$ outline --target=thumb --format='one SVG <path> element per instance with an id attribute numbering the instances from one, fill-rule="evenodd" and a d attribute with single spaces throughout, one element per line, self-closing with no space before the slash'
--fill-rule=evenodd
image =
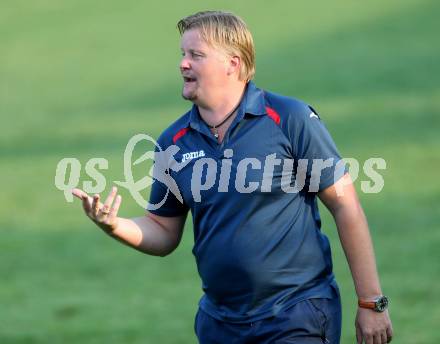
<path id="1" fill-rule="evenodd" d="M 356 334 L 357 344 L 362 344 L 362 334 L 360 329 L 359 326 L 356 325 Z"/>
<path id="2" fill-rule="evenodd" d="M 75 188 L 71 191 L 74 196 L 78 198 L 82 201 L 82 205 L 85 212 L 89 217 L 91 216 L 92 204 L 93 199 L 86 193 L 80 189 L 76 188 Z"/>
<path id="3" fill-rule="evenodd" d="M 76 197 L 82 200 L 85 198 L 87 199 L 89 197 L 87 193 L 86 193 L 80 189 L 76 188 L 75 188 L 71 190 L 72 194 Z"/>

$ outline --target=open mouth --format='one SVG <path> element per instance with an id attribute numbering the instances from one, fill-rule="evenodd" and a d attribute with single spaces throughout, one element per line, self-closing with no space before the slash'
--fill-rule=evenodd
<path id="1" fill-rule="evenodd" d="M 195 78 L 187 77 L 183 77 L 185 83 L 195 82 L 196 80 Z"/>

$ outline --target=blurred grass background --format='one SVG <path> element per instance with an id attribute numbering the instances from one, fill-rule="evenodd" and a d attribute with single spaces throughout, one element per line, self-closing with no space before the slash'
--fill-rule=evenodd
<path id="1" fill-rule="evenodd" d="M 1 157 L 0 230 L 0 343 L 194 343 L 193 320 L 201 290 L 191 249 L 193 242 L 191 223 L 187 223 L 183 242 L 173 254 L 165 258 L 150 257 L 129 249 L 104 235 L 82 214 L 79 202 L 67 203 L 62 192 L 54 187 L 55 167 L 63 157 L 76 157 L 83 166 L 91 157 L 103 157 L 109 160 L 109 169 L 102 172 L 107 180 L 106 194 L 113 180 L 124 180 L 122 155 L 128 141 L 135 133 L 146 133 L 155 137 L 172 121 L 191 106 L 180 98 L 181 81 L 177 68 L 180 58 L 179 37 L 174 25 L 183 16 L 205 9 L 224 9 L 233 11 L 245 19 L 253 32 L 257 51 L 256 83 L 261 87 L 305 100 L 317 109 L 329 128 L 343 156 L 357 158 L 362 162 L 373 156 L 386 159 L 385 188 L 378 194 L 360 194 L 372 230 L 383 289 L 390 298 L 396 343 L 439 343 L 440 237 L 439 225 L 440 109 L 438 20 L 439 2 L 425 0 L 387 1 L 290 2 L 286 0 L 242 2 L 222 1 L 153 2 L 141 1 L 88 1 L 62 2 L 46 0 L 36 2 L 3 0 L 0 5 L 0 110 L 2 129 L 0 140 Z M 353 343 L 356 300 L 351 278 L 330 215 L 323 209 L 324 229 L 332 241 L 335 269 L 342 293 L 344 314 L 342 343 Z M 138 216 L 144 212 L 125 190 L 121 190 L 124 199 L 120 213 L 124 217 Z M 146 173 L 144 166 L 135 171 L 136 181 Z M 81 170 L 81 182 L 91 179 Z M 361 173 L 356 185 L 367 178 Z"/>

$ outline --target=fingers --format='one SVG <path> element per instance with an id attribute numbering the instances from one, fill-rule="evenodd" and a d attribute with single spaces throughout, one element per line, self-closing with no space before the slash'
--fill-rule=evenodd
<path id="1" fill-rule="evenodd" d="M 391 326 L 388 326 L 386 330 L 387 337 L 388 339 L 387 338 L 387 343 L 390 343 L 392 339 L 393 335 L 393 331 Z"/>
<path id="2" fill-rule="evenodd" d="M 121 195 L 117 195 L 117 196 L 114 203 L 112 208 L 111 208 L 109 216 L 110 218 L 114 218 L 116 217 L 122 200 L 122 196 Z"/>
<path id="3" fill-rule="evenodd" d="M 112 187 L 112 188 L 108 196 L 103 205 L 98 205 L 97 218 L 98 221 L 102 222 L 106 222 L 105 219 L 109 216 L 111 207 L 116 195 L 117 189 L 116 187 Z"/>
<path id="4" fill-rule="evenodd" d="M 109 213 L 110 211 L 110 209 L 115 198 L 117 192 L 117 188 L 114 186 L 113 186 L 110 193 L 105 201 L 102 209 L 101 210 L 103 214 Z"/>
<path id="5" fill-rule="evenodd" d="M 92 213 L 94 218 L 97 218 L 100 208 L 100 204 L 99 199 L 100 201 L 100 196 L 99 194 L 95 194 L 93 197 L 92 208 Z"/>
<path id="6" fill-rule="evenodd" d="M 357 344 L 362 344 L 362 340 L 364 340 L 366 344 L 385 344 L 390 342 L 392 338 L 390 338 L 385 330 L 376 332 L 374 333 L 362 333 L 362 331 L 358 328 L 356 328 L 356 332 Z"/>
<path id="7" fill-rule="evenodd" d="M 377 333 L 373 335 L 373 339 L 372 343 L 375 344 L 382 344 L 381 334 L 379 333 Z"/>
<path id="8" fill-rule="evenodd" d="M 359 308 L 357 314 L 355 323 L 357 344 L 383 344 L 391 342 L 393 334 L 392 326 L 391 321 L 389 317 L 388 312 L 381 313 L 377 313 L 372 311 Z"/>
<path id="9" fill-rule="evenodd" d="M 86 195 L 82 199 L 82 205 L 85 212 L 89 217 L 92 216 L 92 198 Z"/>
<path id="10" fill-rule="evenodd" d="M 91 217 L 92 215 L 92 203 L 93 199 L 86 193 L 80 189 L 76 188 L 75 188 L 71 191 L 74 196 L 78 198 L 82 201 L 82 205 L 85 212 L 87 216 Z"/>
<path id="11" fill-rule="evenodd" d="M 360 329 L 357 325 L 356 328 L 356 334 L 357 344 L 362 344 L 362 334 Z"/>
<path id="12" fill-rule="evenodd" d="M 100 202 L 100 195 L 96 194 L 92 197 L 80 189 L 72 189 L 72 194 L 76 197 L 82 200 L 82 205 L 85 212 L 89 218 L 93 221 L 98 224 L 103 224 L 110 227 L 114 225 L 122 200 L 121 196 L 117 194 L 117 189 L 114 185 L 111 190 L 109 194 L 104 203 L 104 204 Z"/>

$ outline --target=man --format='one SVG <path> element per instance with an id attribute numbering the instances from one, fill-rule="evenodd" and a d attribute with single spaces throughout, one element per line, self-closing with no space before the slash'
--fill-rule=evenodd
<path id="1" fill-rule="evenodd" d="M 327 238 L 320 230 L 321 223 L 317 206 L 318 196 L 333 215 L 352 274 L 359 301 L 356 322 L 357 343 L 379 344 L 391 342 L 392 328 L 387 309 L 387 299 L 382 295 L 368 225 L 349 176 L 345 171 L 336 147 L 316 112 L 304 102 L 258 89 L 251 80 L 255 71 L 254 47 L 251 34 L 242 20 L 231 13 L 208 11 L 195 14 L 179 21 L 182 56 L 180 68 L 183 79 L 182 96 L 193 103 L 193 108 L 165 130 L 158 140 L 161 149 L 176 148 L 171 155 L 160 159 L 157 152 L 156 175 L 161 172 L 177 185 L 177 193 L 159 178 L 153 183 L 149 211 L 145 216 L 129 219 L 116 216 L 122 200 L 115 187 L 102 205 L 98 194 L 92 198 L 77 188 L 72 192 L 82 200 L 85 212 L 96 224 L 112 236 L 148 254 L 165 256 L 179 245 L 188 211 L 192 211 L 195 241 L 193 250 L 205 293 L 200 302 L 196 320 L 196 333 L 200 343 L 339 343 L 341 327 L 341 309 L 339 291 L 333 275 L 330 248 Z"/>

